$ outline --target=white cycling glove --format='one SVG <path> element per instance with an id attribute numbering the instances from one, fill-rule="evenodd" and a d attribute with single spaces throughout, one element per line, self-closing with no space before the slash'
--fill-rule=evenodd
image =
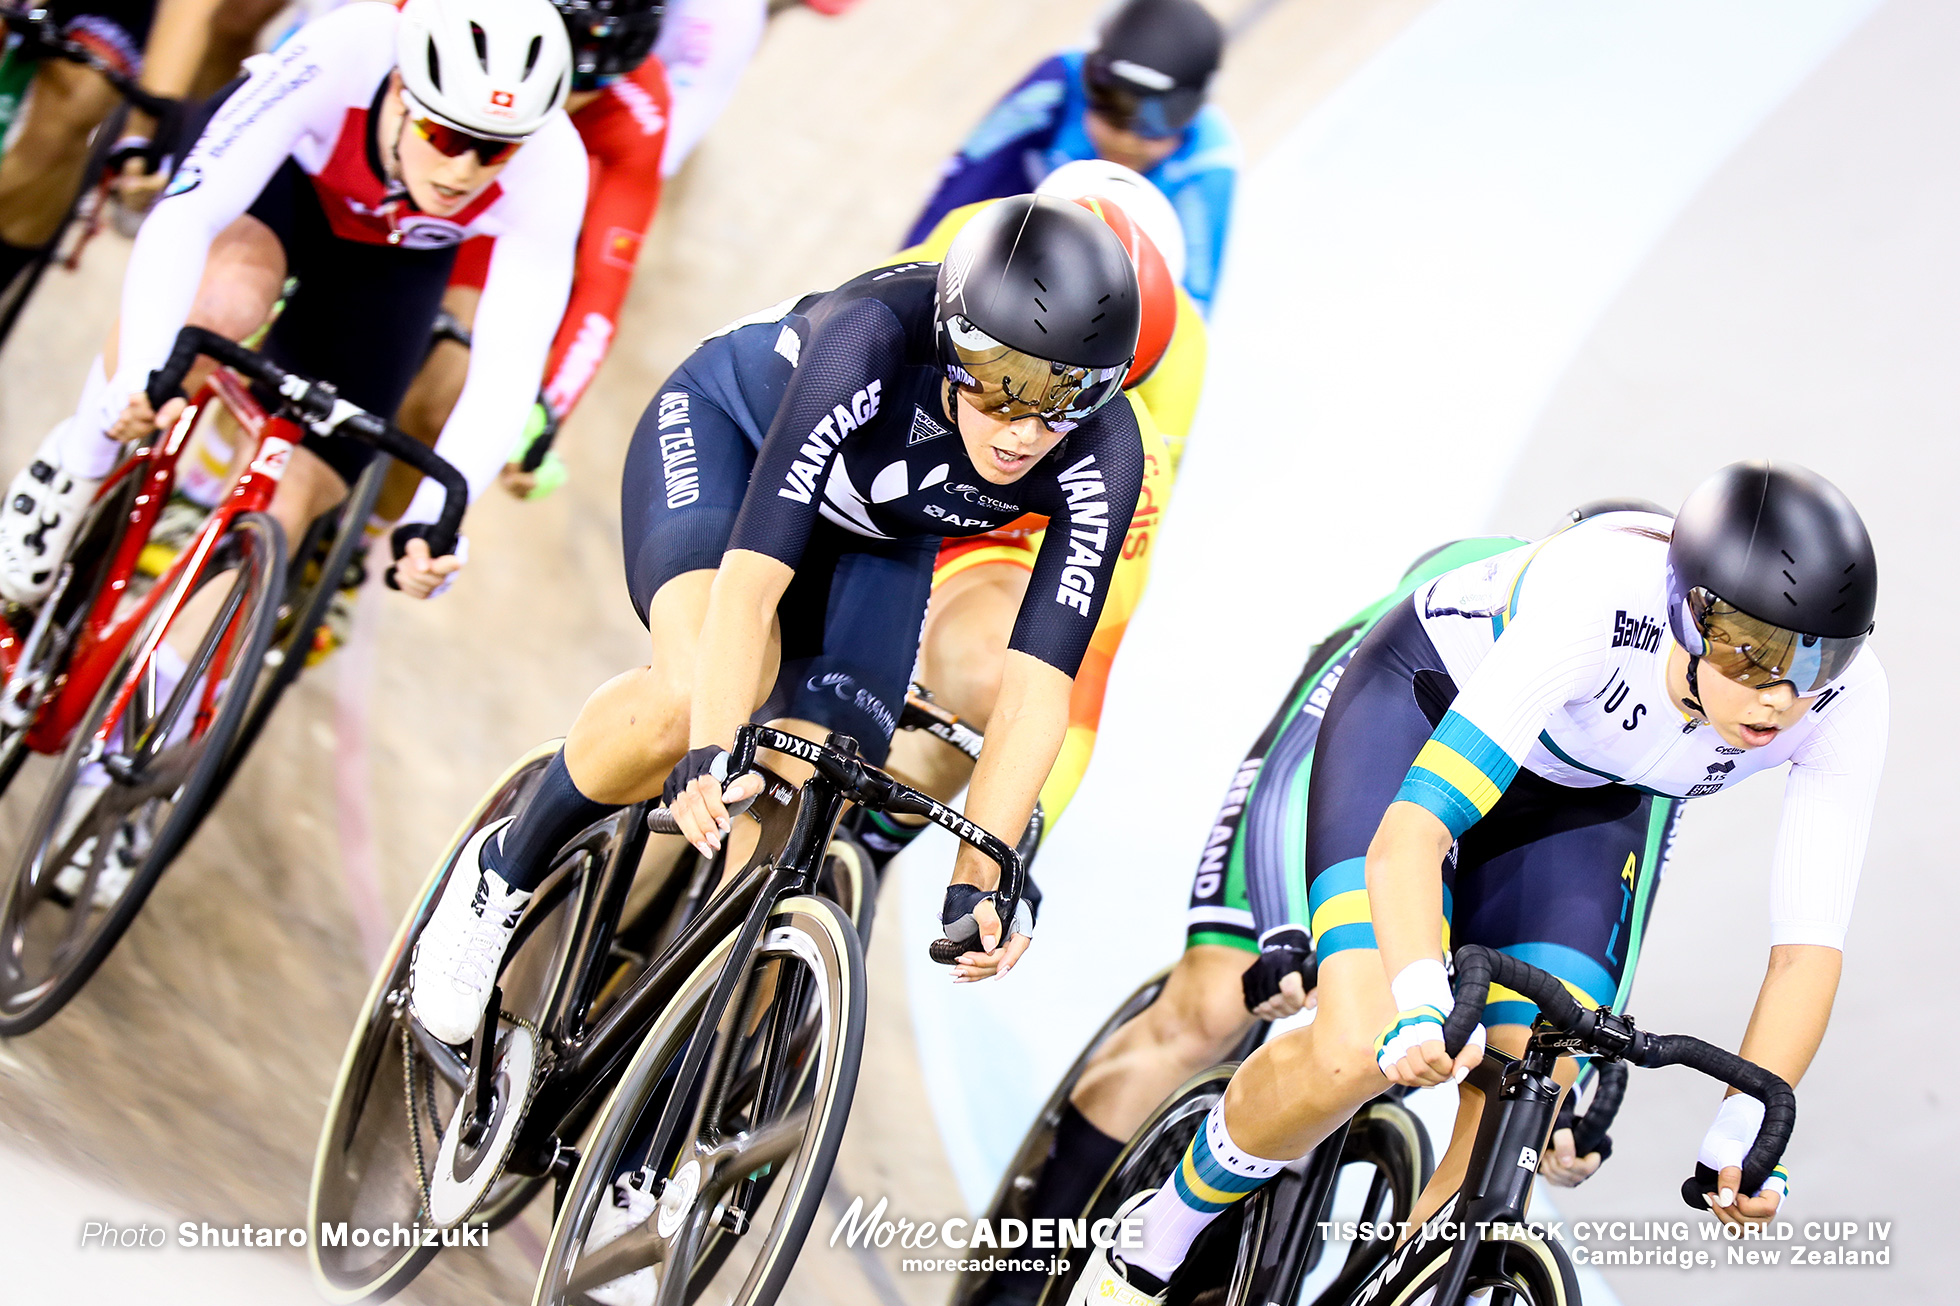
<path id="1" fill-rule="evenodd" d="M 1737 1093 L 1724 1099 L 1700 1145 L 1697 1161 L 1718 1172 L 1728 1168 L 1742 1168 L 1747 1152 L 1761 1127 L 1765 1112 L 1763 1103 L 1745 1094 Z M 1783 1165 L 1777 1165 L 1756 1196 L 1774 1191 L 1780 1200 L 1788 1195 L 1788 1171 Z M 1717 1194 L 1717 1204 L 1723 1206 L 1733 1205 L 1735 1193 L 1725 1190 Z"/>
<path id="2" fill-rule="evenodd" d="M 1391 992 L 1399 1012 L 1375 1043 L 1378 1066 L 1386 1073 L 1410 1051 L 1428 1042 L 1442 1042 L 1443 1025 L 1455 1001 L 1443 963 L 1433 959 L 1425 959 L 1409 964 L 1391 983 Z M 1485 1047 L 1486 1029 L 1480 1022 L 1474 1029 L 1466 1046 Z M 1453 1079 L 1459 1082 L 1464 1075 L 1460 1072 Z"/>

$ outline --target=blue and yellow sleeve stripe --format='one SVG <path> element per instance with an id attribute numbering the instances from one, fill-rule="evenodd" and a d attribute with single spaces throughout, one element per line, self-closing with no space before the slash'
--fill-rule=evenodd
<path id="1" fill-rule="evenodd" d="M 1458 838 L 1492 809 L 1519 768 L 1506 752 L 1468 720 L 1451 709 L 1421 749 L 1396 796 L 1396 800 L 1414 802 L 1435 814 L 1448 828 L 1453 838 Z"/>

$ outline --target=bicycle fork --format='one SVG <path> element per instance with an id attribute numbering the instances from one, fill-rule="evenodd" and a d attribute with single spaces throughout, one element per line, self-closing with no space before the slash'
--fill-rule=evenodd
<path id="1" fill-rule="evenodd" d="M 1461 1230 L 1433 1300 L 1435 1306 L 1450 1306 L 1460 1300 L 1475 1252 L 1493 1224 L 1523 1224 L 1544 1145 L 1554 1121 L 1561 1090 L 1552 1073 L 1556 1056 L 1533 1046 L 1522 1059 L 1506 1063 L 1496 1093 L 1491 1093 L 1486 1076 L 1485 1104 L 1457 1208 Z"/>

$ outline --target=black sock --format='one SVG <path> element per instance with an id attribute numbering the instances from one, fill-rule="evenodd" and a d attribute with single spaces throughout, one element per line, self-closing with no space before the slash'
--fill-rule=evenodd
<path id="1" fill-rule="evenodd" d="M 4 290 L 22 270 L 28 266 L 39 253 L 39 247 L 22 248 L 0 239 L 0 290 Z"/>
<path id="2" fill-rule="evenodd" d="M 619 809 L 618 805 L 597 803 L 580 792 L 569 775 L 561 752 L 550 761 L 537 787 L 500 838 L 491 840 L 484 849 L 483 864 L 496 872 L 513 888 L 533 892 L 545 877 L 558 850 L 579 831 Z"/>
<path id="3" fill-rule="evenodd" d="M 1092 1194 L 1120 1153 L 1125 1142 L 1102 1133 L 1071 1102 L 1066 1104 L 1053 1136 L 1049 1154 L 1028 1201 L 1028 1219 L 1081 1219 Z M 1033 1300 L 1047 1277 L 1039 1271 L 1001 1272 L 995 1279 L 1001 1296 Z"/>

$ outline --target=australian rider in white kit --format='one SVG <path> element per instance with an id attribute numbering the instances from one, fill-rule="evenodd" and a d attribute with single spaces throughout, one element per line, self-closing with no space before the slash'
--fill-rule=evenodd
<path id="1" fill-rule="evenodd" d="M 1320 987 L 1316 1022 L 1268 1043 L 1246 1061 L 1175 1171 L 1120 1212 L 1142 1219 L 1143 1247 L 1093 1256 L 1070 1301 L 1162 1302 L 1168 1280 L 1208 1222 L 1313 1147 L 1387 1083 L 1417 1086 L 1461 1079 L 1483 1057 L 1484 1027 L 1454 1059 L 1445 1053 L 1442 1024 L 1453 1003 L 1444 949 L 1475 942 L 1551 971 L 1589 1006 L 1625 1001 L 1674 804 L 1712 795 L 1771 767 L 1789 766 L 1770 878 L 1770 957 L 1740 1054 L 1795 1085 L 1809 1067 L 1827 1028 L 1883 761 L 1889 712 L 1886 676 L 1867 644 L 1877 600 L 1876 560 L 1863 522 L 1837 487 L 1801 467 L 1755 462 L 1728 466 L 1691 493 L 1678 515 L 1613 511 L 1442 574 L 1381 619 L 1350 660 L 1320 722 L 1306 818 L 1304 861 Z M 1725 1223 L 1760 1223 L 1774 1216 L 1788 1188 L 1782 1166 L 1757 1193 L 1740 1192 L 1741 1160 L 1763 1117 L 1761 1103 L 1737 1093 L 1719 1103 L 1696 1157 L 1720 1176 L 1709 1204 Z M 1466 1092 L 1450 1147 L 1411 1216 L 1425 1220 L 1460 1186 L 1483 1099 Z M 1536 1007 L 1495 988 L 1485 1014 L 1490 1046 L 1521 1054 Z"/>

